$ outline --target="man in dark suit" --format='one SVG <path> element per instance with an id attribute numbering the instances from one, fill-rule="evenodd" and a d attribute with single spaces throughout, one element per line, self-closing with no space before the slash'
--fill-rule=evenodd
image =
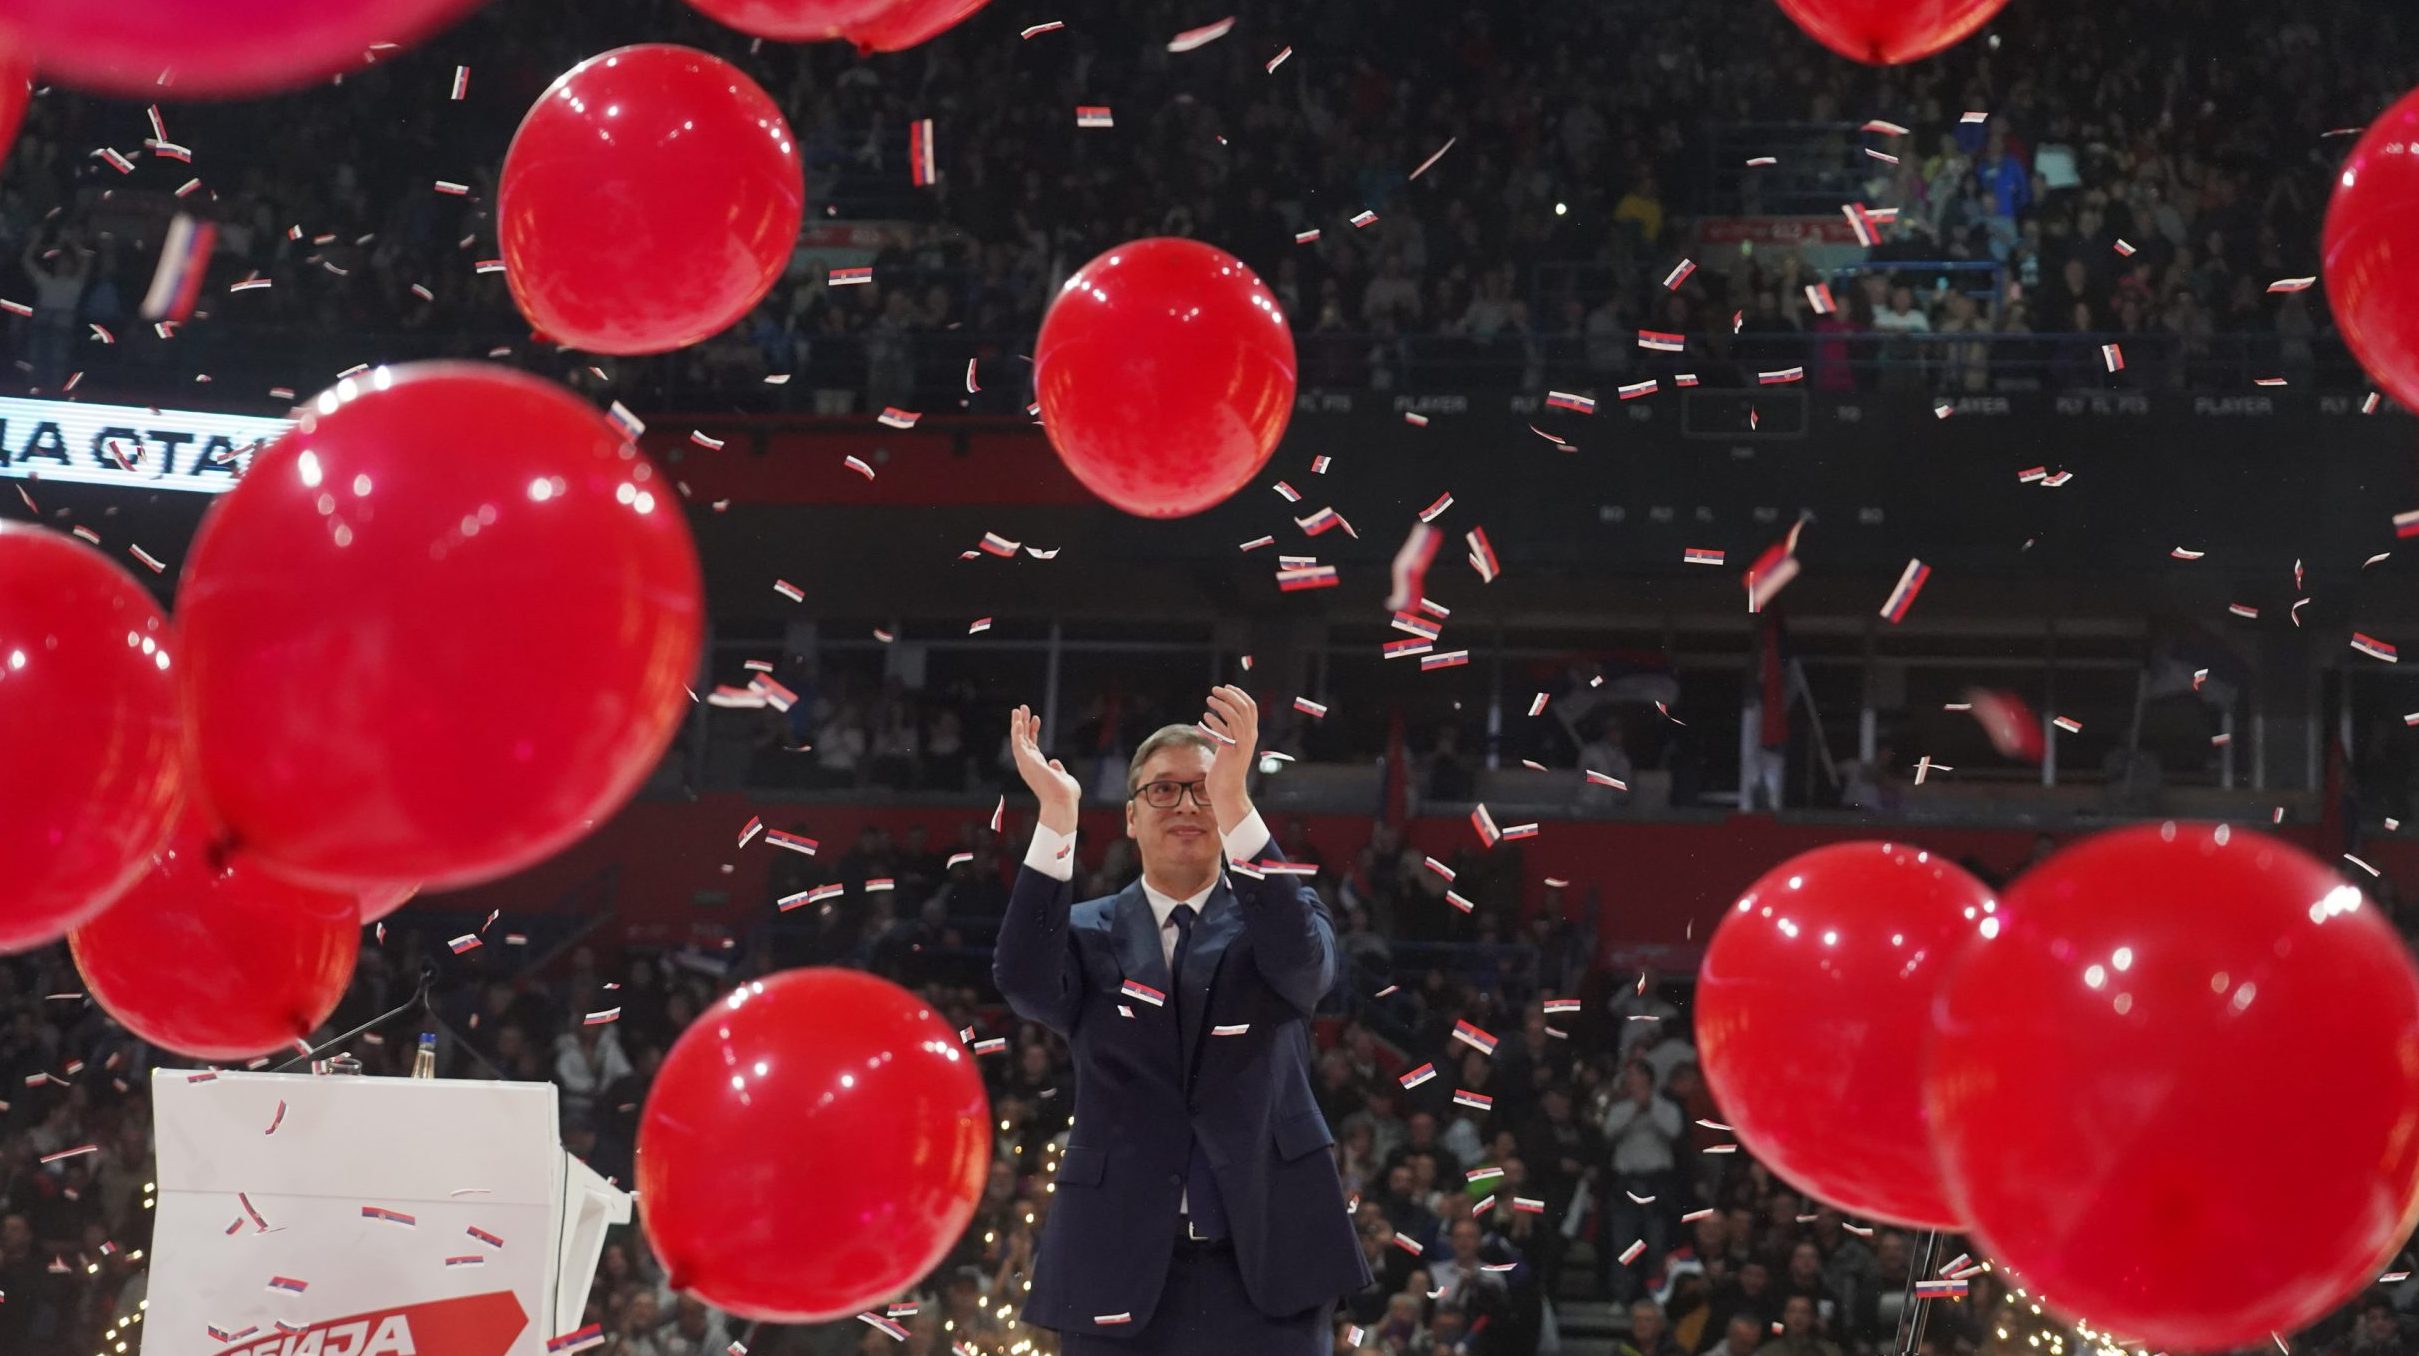
<path id="1" fill-rule="evenodd" d="M 1370 1283 L 1330 1151 L 1334 1139 L 1312 1094 L 1309 1016 L 1339 974 L 1330 912 L 1300 876 L 1286 873 L 1246 787 L 1259 727 L 1251 696 L 1231 685 L 1213 690 L 1200 725 L 1168 725 L 1142 741 L 1129 768 L 1126 826 L 1143 862 L 1143 878 L 1116 895 L 1075 904 L 1071 886 L 1080 784 L 1039 748 L 1039 719 L 1022 706 L 1012 716 L 1012 744 L 1022 777 L 1040 801 L 1038 826 L 999 935 L 994 977 L 1013 1010 L 1064 1036 L 1076 1057 L 1073 1119 L 1024 1317 L 1061 1333 L 1061 1356 L 1326 1356 L 1334 1302 Z"/>

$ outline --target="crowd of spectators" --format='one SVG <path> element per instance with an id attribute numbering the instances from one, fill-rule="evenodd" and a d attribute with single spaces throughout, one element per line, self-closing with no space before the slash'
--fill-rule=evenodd
<path id="1" fill-rule="evenodd" d="M 31 318 L 6 327 L 16 382 L 55 390 L 72 371 L 239 382 L 224 398 L 259 401 L 259 379 L 305 389 L 355 361 L 530 348 L 500 280 L 471 268 L 494 253 L 494 176 L 518 114 L 558 70 L 622 40 L 686 40 L 737 58 L 782 102 L 798 131 L 815 212 L 790 278 L 742 325 L 679 356 L 600 369 L 655 401 L 862 412 L 890 405 L 1011 412 L 1026 400 L 1019 355 L 1059 280 L 1106 245 L 1149 233 L 1191 234 L 1230 247 L 1270 283 L 1295 321 L 1306 385 L 1411 390 L 1614 383 L 1669 368 L 1734 379 L 1800 353 L 1819 382 L 1968 390 L 2108 383 L 2098 346 L 2049 336 L 2124 335 L 2137 347 L 2118 383 L 2225 387 L 2253 376 L 2343 378 L 2319 293 L 2268 295 L 2268 281 L 2311 274 L 2337 139 L 2399 93 L 2415 38 L 2408 15 L 2217 0 L 2192 12 L 2050 0 L 2010 7 L 1983 37 L 1903 71 L 1863 68 L 1822 53 L 1769 5 L 1673 7 L 1630 0 L 1552 11 L 1492 11 L 1421 2 L 1375 22 L 1351 9 L 1242 3 L 1234 35 L 1194 53 L 1164 50 L 1192 16 L 1165 2 L 1126 7 L 1020 42 L 1025 15 L 993 10 L 909 54 L 860 60 L 841 45 L 752 45 L 669 0 L 610 0 L 555 24 L 541 4 L 496 4 L 427 46 L 318 90 L 250 104 L 170 105 L 171 135 L 194 149 L 193 163 L 145 158 L 126 176 L 95 157 L 106 144 L 140 152 L 142 109 L 53 89 L 37 100 L 0 185 L 0 257 L 20 261 Z M 1858 278 L 1833 278 L 1837 307 L 1817 315 L 1803 289 L 1825 277 L 1784 247 L 1662 287 L 1699 217 L 1771 210 L 1728 157 L 1755 127 L 1813 157 L 1827 198 L 1898 210 Z M 165 340 L 130 322 L 171 210 L 202 205 L 222 228 L 205 320 Z M 929 189 L 907 183 L 907 127 L 934 119 L 941 178 Z M 1640 351 L 1638 329 L 1686 334 L 1683 354 Z M 1113 130 L 1075 128 L 1076 103 L 1111 105 Z M 529 356 L 569 379 L 592 381 L 587 358 Z M 869 263 L 871 285 L 828 288 L 830 267 Z M 1848 134 L 1867 117 L 1905 124 L 1908 138 Z M 472 67 L 471 98 L 445 98 L 456 63 Z M 257 274 L 276 287 L 229 297 L 221 284 Z M 1947 275 L 1918 265 L 1943 259 L 1993 266 Z M 989 375 L 980 394 L 963 390 L 968 359 Z M 85 325 L 106 325 L 122 342 L 104 353 Z M 473 185 L 467 198 L 432 193 L 437 178 Z M 170 193 L 192 176 L 206 188 L 181 204 Z"/>
<path id="2" fill-rule="evenodd" d="M 1684 983 L 1599 967 L 1593 921 L 1575 928 L 1545 912 L 1520 963 L 1494 964 L 1485 950 L 1411 959 L 1403 937 L 1421 932 L 1414 916 L 1452 914 L 1399 877 L 1427 877 L 1381 828 L 1354 861 L 1321 864 L 1316 884 L 1343 914 L 1348 976 L 1317 1022 L 1316 1091 L 1375 1282 L 1339 1305 L 1336 1349 L 1399 1356 L 1517 1356 L 1561 1352 L 1572 1301 L 1614 1301 L 1626 1356 L 1873 1356 L 1893 1350 L 1918 1241 L 1888 1228 L 1873 1230 L 1801 1195 L 1731 1145 L 1690 1041 Z M 657 949 L 570 938 L 535 959 L 488 947 L 455 957 L 441 940 L 457 921 L 410 908 L 365 945 L 353 985 L 326 1030 L 343 1030 L 399 1003 L 434 965 L 438 1024 L 408 1018 L 348 1045 L 368 1075 L 402 1076 L 419 1026 L 441 1030 L 439 1076 L 553 1082 L 560 1092 L 565 1146 L 610 1178 L 629 1182 L 639 1111 L 669 1043 L 732 983 L 797 963 L 863 966 L 920 990 L 951 1025 L 1009 1038 L 1006 1051 L 981 1063 L 998 1124 L 993 1167 L 973 1222 L 942 1263 L 901 1297 L 917 1304 L 902 1341 L 863 1325 L 753 1326 L 673 1292 L 636 1227 L 610 1234 L 585 1314 L 607 1334 L 607 1356 L 720 1356 L 737 1340 L 758 1356 L 936 1356 L 952 1350 L 1052 1352 L 1054 1342 L 1017 1319 L 1072 1098 L 1064 1046 L 999 1004 L 980 960 L 1018 845 L 976 828 L 977 864 L 942 868 L 929 844 L 868 835 L 819 870 L 851 887 L 798 932 L 762 926 L 723 945 Z M 0 1121 L 0 1349 L 17 1356 L 104 1354 L 103 1335 L 139 1311 L 148 1276 L 154 1176 L 147 1072 L 178 1062 L 131 1039 L 86 1000 L 63 947 L 0 961 L 0 1074 L 11 1094 Z M 1986 1274 L 1965 1301 L 1934 1307 L 1926 1349 L 1937 1356 L 2009 1356 L 2049 1329 Z M 2295 1345 L 2334 1356 L 2400 1356 L 2419 1285 L 2375 1292 Z M 1083 866 L 1086 891 L 1118 889 L 1136 868 L 1113 844 Z M 1500 1038 L 1491 1055 L 1454 1037 L 1463 1021 Z M 1402 1074 L 1433 1060 L 1441 1076 L 1406 1090 Z M 891 899 L 928 901 L 911 923 L 889 914 Z M 88 1142 L 100 1151 L 44 1165 L 43 1155 Z M 593 1027 L 580 1014 L 610 1003 L 620 1019 Z M 1578 1011 L 1546 1011 L 1553 997 L 1579 998 Z M 874 875 L 894 878 L 893 891 L 863 889 Z"/>

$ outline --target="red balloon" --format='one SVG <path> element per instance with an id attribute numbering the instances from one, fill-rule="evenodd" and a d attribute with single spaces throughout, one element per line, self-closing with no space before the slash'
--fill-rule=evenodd
<path id="1" fill-rule="evenodd" d="M 183 788 L 178 710 L 169 625 L 144 587 L 98 552 L 69 537 L 35 527 L 0 522 L 0 882 L 0 953 L 44 946 L 104 910 L 141 876 L 170 829 Z"/>
<path id="2" fill-rule="evenodd" d="M 198 816 L 184 818 L 148 874 L 114 908 L 70 934 L 70 951 L 93 999 L 137 1037 L 195 1059 L 229 1063 L 292 1047 L 319 1027 L 334 1010 L 351 978 L 358 949 L 358 901 L 349 895 L 298 886 L 262 869 L 258 862 L 214 839 Z"/>
<path id="3" fill-rule="evenodd" d="M 1287 427 L 1296 392 L 1295 348 L 1285 317 L 1266 285 L 1235 257 L 1207 244 L 1179 238 L 1148 238 L 1119 246 L 1091 260 L 1066 282 L 1045 316 L 1035 350 L 1036 386 L 1045 431 L 1072 473 L 1103 500 L 1139 516 L 1165 518 L 1195 514 L 1228 499 L 1264 466 Z"/>
<path id="4" fill-rule="evenodd" d="M 2412 223 L 2419 220 L 2419 111 L 2419 91 L 2413 91 L 2370 123 L 2339 170 L 2322 237 L 2322 268 L 2329 305 L 2346 344 L 2379 385 L 2406 408 L 2419 408 L 2419 280 L 2411 276 Z"/>
<path id="5" fill-rule="evenodd" d="M 820 1322 L 861 1312 L 923 1277 L 958 1240 L 983 1191 L 991 1157 L 991 1121 L 982 1082 L 957 1034 L 919 998 L 879 978 L 853 971 L 809 968 L 744 984 L 702 1015 L 668 1051 L 641 1115 L 636 1164 L 642 1223 L 672 1288 L 747 1318 L 780 1323 Z"/>
<path id="6" fill-rule="evenodd" d="M 573 348 L 612 354 L 657 353 L 691 345 L 741 321 L 785 273 L 799 232 L 806 198 L 796 141 L 775 103 L 752 80 L 719 58 L 689 48 L 658 44 L 622 48 L 584 61 L 557 79 L 526 115 L 505 159 L 498 210 L 507 281 L 523 314 L 550 339 Z"/>
<path id="7" fill-rule="evenodd" d="M 1900 843 L 1853 842 L 1825 846 L 1792 858 L 1756 880 L 1725 916 L 1706 950 L 1696 994 L 1696 1029 L 1708 1084 L 1742 1144 L 1786 1178 L 1849 1212 L 1918 1227 L 1954 1230 L 1959 1222 L 1937 1173 L 1922 1095 L 1920 1056 L 1932 1005 L 1950 962 L 1998 907 L 1987 887 L 1947 859 Z"/>
<path id="8" fill-rule="evenodd" d="M 1924 1076 L 1942 1169 L 1960 1214 L 2034 1295 L 2105 1330 L 2156 1348 L 2203 1351 L 2251 1345 L 2301 1328 L 2368 1285 L 2419 1219 L 2419 973 L 2379 912 L 2328 867 L 2286 843 L 2227 826 L 2165 824 L 2109 831 L 2050 857 L 2006 892 L 1998 935 L 1974 943 L 1951 969 L 1937 1010 Z"/>
<path id="9" fill-rule="evenodd" d="M 390 885 L 373 887 L 363 890 L 360 895 L 360 922 L 364 925 L 373 924 L 391 915 L 417 896 L 420 888 L 416 885 Z"/>
<path id="10" fill-rule="evenodd" d="M 1895 65 L 1929 57 L 1961 41 L 1994 17 L 2008 0 L 1777 0 L 1783 10 L 1807 34 L 1840 55 L 1868 64 Z"/>
<path id="11" fill-rule="evenodd" d="M 477 0 L 115 0 L 10 0 L 0 11 L 0 38 L 33 55 L 44 71 L 78 87 L 149 99 L 255 94 L 298 86 L 369 64 L 374 44 L 412 45 L 472 9 Z"/>
<path id="12" fill-rule="evenodd" d="M 657 762 L 683 714 L 701 640 L 699 567 L 674 489 L 605 418 L 554 385 L 495 366 L 435 363 L 379 370 L 323 393 L 211 511 L 194 544 L 180 591 L 184 688 L 201 791 L 238 841 L 299 881 L 348 892 L 405 884 L 441 890 L 499 877 L 548 857 L 621 805 Z"/>
<path id="13" fill-rule="evenodd" d="M 689 0 L 695 8 L 718 21 L 753 36 L 788 42 L 846 39 L 863 51 L 899 51 L 919 44 L 958 24 L 981 8 L 987 0 Z"/>
<path id="14" fill-rule="evenodd" d="M 2045 756 L 2046 744 L 2040 720 L 2029 704 L 2014 692 L 1970 687 L 1962 696 L 1970 712 L 1997 751 L 2005 756 L 2038 764 Z"/>
<path id="15" fill-rule="evenodd" d="M 31 96 L 33 69 L 29 63 L 5 49 L 5 39 L 0 39 L 0 164 L 4 164 L 23 119 L 26 108 Z"/>

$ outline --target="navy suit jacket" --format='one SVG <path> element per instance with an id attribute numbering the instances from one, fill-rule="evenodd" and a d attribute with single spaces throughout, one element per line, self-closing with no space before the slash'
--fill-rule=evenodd
<path id="1" fill-rule="evenodd" d="M 1177 1233 L 1189 1137 L 1197 1134 L 1223 1198 L 1244 1288 L 1256 1308 L 1273 1318 L 1295 1314 L 1371 1283 L 1329 1149 L 1335 1140 L 1312 1094 L 1309 1016 L 1338 976 L 1338 950 L 1329 909 L 1298 876 L 1223 874 L 1194 930 L 1182 977 L 1171 979 L 1156 920 L 1139 881 L 1117 895 L 1075 904 L 1071 885 L 1027 866 L 1019 872 L 998 941 L 994 977 L 1014 1012 L 1064 1036 L 1076 1060 L 1073 1124 L 1023 1312 L 1027 1320 L 1061 1331 L 1115 1335 L 1142 1330 L 1160 1297 Z M 1162 1006 L 1122 992 L 1129 980 L 1166 996 Z"/>

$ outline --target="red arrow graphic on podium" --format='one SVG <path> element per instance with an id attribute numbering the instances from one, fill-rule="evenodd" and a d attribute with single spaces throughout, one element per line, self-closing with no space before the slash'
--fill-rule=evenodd
<path id="1" fill-rule="evenodd" d="M 283 1352 L 310 1350 L 326 1356 L 502 1356 L 529 1323 L 526 1313 L 514 1292 L 499 1291 L 470 1296 L 389 1308 L 313 1323 L 299 1332 L 262 1335 L 225 1349 L 218 1356 L 279 1356 Z"/>

